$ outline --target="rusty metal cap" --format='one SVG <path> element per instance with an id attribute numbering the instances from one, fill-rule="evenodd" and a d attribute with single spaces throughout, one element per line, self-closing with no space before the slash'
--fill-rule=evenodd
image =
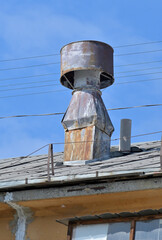
<path id="1" fill-rule="evenodd" d="M 79 41 L 77 42 L 73 42 L 66 45 L 62 48 L 60 52 L 61 56 L 61 76 L 60 80 L 61 84 L 68 88 L 73 89 L 72 88 L 66 79 L 67 78 L 71 84 L 73 87 L 74 85 L 74 71 L 81 70 L 99 70 L 101 71 L 100 80 L 100 89 L 105 88 L 113 84 L 114 80 L 113 73 L 113 48 L 109 45 L 105 43 L 96 41 Z M 65 79 L 64 74 L 66 77 Z"/>

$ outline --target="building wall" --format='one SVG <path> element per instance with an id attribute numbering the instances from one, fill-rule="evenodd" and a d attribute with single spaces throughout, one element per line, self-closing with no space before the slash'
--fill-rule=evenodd
<path id="1" fill-rule="evenodd" d="M 58 239 L 65 240 L 67 237 L 67 226 L 57 222 L 64 219 L 77 217 L 107 213 L 136 212 L 143 210 L 150 209 L 158 209 L 162 208 L 162 189 L 156 190 L 151 190 L 128 192 L 103 194 L 99 194 L 87 196 L 81 196 L 39 200 L 18 202 L 16 204 L 22 207 L 22 209 L 26 215 L 25 222 L 25 239 L 30 240 L 43 240 L 47 239 L 60 240 Z M 13 239 L 19 240 L 23 240 L 21 233 L 22 231 L 17 232 L 16 228 L 20 226 L 23 230 L 23 224 L 18 223 L 18 219 L 15 218 L 16 210 L 13 210 L 11 206 L 7 206 L 6 202 L 6 208 L 4 212 L 2 206 L 0 206 L 1 212 L 4 214 L 0 214 L 0 239 L 4 240 Z M 4 216 L 6 210 L 7 217 Z M 20 222 L 23 222 L 22 218 Z"/>
<path id="2" fill-rule="evenodd" d="M 67 239 L 66 234 L 67 236 L 67 227 L 61 224 L 56 222 L 56 219 L 52 216 L 47 216 L 45 217 L 35 217 L 34 220 L 28 227 L 26 235 L 27 239 L 34 240 L 44 240 L 48 239 L 52 240 L 54 239 L 61 240 L 65 240 Z"/>
<path id="3" fill-rule="evenodd" d="M 0 239 L 3 240 L 13 240 L 15 239 L 14 232 L 13 234 L 11 229 L 12 229 L 11 223 L 12 224 L 13 217 L 9 217 L 11 218 L 0 218 Z"/>

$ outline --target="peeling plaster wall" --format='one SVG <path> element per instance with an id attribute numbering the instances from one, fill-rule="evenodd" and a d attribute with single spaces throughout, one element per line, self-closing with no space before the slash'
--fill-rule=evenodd
<path id="1" fill-rule="evenodd" d="M 5 196 L 5 205 L 4 202 L 0 203 L 0 240 L 43 240 L 47 239 L 60 240 L 66 240 L 67 236 L 67 227 L 56 220 L 59 220 L 90 215 L 95 215 L 107 213 L 136 212 L 148 209 L 154 209 L 154 210 L 162 208 L 162 189 L 150 189 L 148 190 L 123 192 L 99 194 L 80 196 L 74 196 L 53 198 L 47 199 L 47 195 L 42 191 L 44 199 L 26 200 L 19 202 L 13 202 L 14 194 L 7 193 Z M 10 217 L 5 218 L 4 212 L 1 214 L 2 209 L 6 204 L 6 211 Z M 19 198 L 23 192 L 19 191 L 18 190 Z M 12 214 L 14 209 L 15 213 L 16 213 L 14 218 Z M 9 215 L 9 205 L 10 207 L 11 215 Z M 38 198 L 37 190 L 34 191 Z M 30 190 L 26 191 L 29 195 Z M 49 189 L 52 195 L 54 193 Z M 90 191 L 87 186 L 87 191 Z M 82 190 L 79 190 L 80 194 Z"/>
<path id="2" fill-rule="evenodd" d="M 13 200 L 13 198 L 12 193 L 6 193 L 4 200 L 4 202 L 8 204 L 11 208 L 15 209 L 16 213 L 13 220 L 10 223 L 10 227 L 12 231 L 12 234 L 15 235 L 15 240 L 25 240 L 26 238 L 26 232 L 27 226 L 32 220 L 32 213 L 30 209 L 26 207 L 24 207 L 16 203 L 12 202 Z"/>

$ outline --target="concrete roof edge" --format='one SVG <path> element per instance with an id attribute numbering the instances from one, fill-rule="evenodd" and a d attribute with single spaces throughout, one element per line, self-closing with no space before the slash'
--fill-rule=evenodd
<path id="1" fill-rule="evenodd" d="M 157 189 L 161 189 L 162 187 L 162 173 L 152 176 L 152 174 L 149 174 L 147 178 L 137 177 L 133 179 L 121 179 L 117 181 L 112 182 L 112 178 L 108 180 L 108 179 L 104 181 L 93 182 L 86 183 L 84 186 L 83 184 L 79 185 L 78 183 L 74 185 L 64 185 L 54 186 L 50 185 L 35 189 L 21 189 L 21 191 L 17 189 L 17 190 L 4 191 L 0 193 L 0 202 L 5 202 L 5 198 L 7 194 L 11 193 L 12 195 L 12 200 L 10 201 L 16 201 L 14 202 L 21 201 L 38 200 L 47 199 L 51 199 L 67 197 L 84 196 L 88 195 L 103 194 L 111 193 L 126 192 L 146 190 Z M 111 182 L 111 184 L 108 184 L 108 182 Z"/>

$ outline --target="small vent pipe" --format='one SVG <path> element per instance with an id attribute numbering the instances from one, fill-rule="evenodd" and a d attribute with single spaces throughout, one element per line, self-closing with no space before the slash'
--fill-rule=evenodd
<path id="1" fill-rule="evenodd" d="M 126 153 L 131 151 L 131 127 L 132 123 L 131 119 L 121 119 L 120 132 L 120 138 L 119 151 L 123 152 L 127 152 Z"/>

